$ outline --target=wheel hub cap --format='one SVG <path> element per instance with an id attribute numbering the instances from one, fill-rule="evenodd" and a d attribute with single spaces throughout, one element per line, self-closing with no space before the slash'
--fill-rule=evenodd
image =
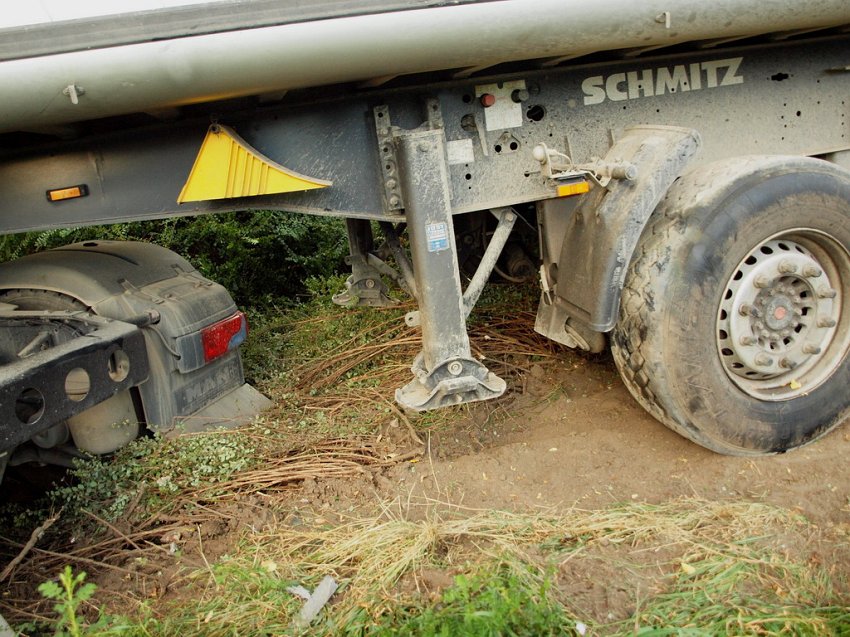
<path id="1" fill-rule="evenodd" d="M 764 242 L 746 256 L 727 285 L 718 316 L 718 346 L 726 372 L 738 386 L 754 396 L 771 399 L 786 399 L 803 390 L 797 380 L 818 365 L 824 352 L 835 337 L 842 307 L 838 281 L 832 281 L 824 266 L 810 250 L 795 241 L 779 238 Z"/>

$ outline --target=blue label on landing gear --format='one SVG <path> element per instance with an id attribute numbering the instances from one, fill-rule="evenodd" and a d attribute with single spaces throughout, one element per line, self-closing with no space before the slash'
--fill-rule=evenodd
<path id="1" fill-rule="evenodd" d="M 447 223 L 426 224 L 426 230 L 427 248 L 429 252 L 435 252 L 448 249 L 449 248 Z"/>

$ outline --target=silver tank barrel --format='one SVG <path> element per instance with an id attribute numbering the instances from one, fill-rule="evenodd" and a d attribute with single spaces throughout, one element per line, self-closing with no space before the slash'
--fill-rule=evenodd
<path id="1" fill-rule="evenodd" d="M 6 61 L 0 64 L 0 132 L 38 129 L 46 126 L 236 97 L 382 77 L 465 67 L 489 66 L 508 61 L 579 55 L 608 50 L 670 45 L 693 40 L 740 37 L 764 33 L 829 27 L 850 23 L 850 2 L 843 0 L 503 0 L 344 17 L 216 33 Z"/>

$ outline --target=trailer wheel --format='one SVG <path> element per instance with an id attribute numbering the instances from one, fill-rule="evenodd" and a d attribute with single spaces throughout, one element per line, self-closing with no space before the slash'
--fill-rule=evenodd
<path id="1" fill-rule="evenodd" d="M 782 452 L 809 443 L 838 425 L 850 412 L 850 288 L 850 174 L 827 163 L 803 158 L 747 157 L 709 165 L 680 179 L 670 190 L 646 228 L 626 278 L 618 323 L 611 339 L 614 358 L 629 391 L 653 415 L 673 430 L 714 451 L 737 455 L 758 455 Z"/>

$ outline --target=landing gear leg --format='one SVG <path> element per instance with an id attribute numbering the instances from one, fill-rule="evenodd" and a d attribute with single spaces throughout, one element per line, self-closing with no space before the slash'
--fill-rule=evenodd
<path id="1" fill-rule="evenodd" d="M 396 139 L 400 178 L 405 197 L 409 239 L 419 304 L 419 318 L 422 330 L 423 349 L 414 361 L 412 368 L 415 379 L 396 392 L 396 400 L 405 407 L 418 411 L 497 397 L 505 391 L 505 382 L 472 357 L 465 321 L 466 314 L 460 281 L 450 204 L 450 196 L 442 130 L 418 130 L 401 133 Z"/>
<path id="2" fill-rule="evenodd" d="M 370 254 L 374 247 L 374 241 L 370 221 L 348 218 L 346 222 L 350 249 L 350 256 L 346 259 L 352 269 L 352 275 L 346 280 L 346 289 L 333 297 L 333 302 L 339 305 L 352 306 L 385 307 L 395 304 L 387 295 L 387 289 L 381 278 L 380 273 L 376 267 L 370 263 Z"/>

